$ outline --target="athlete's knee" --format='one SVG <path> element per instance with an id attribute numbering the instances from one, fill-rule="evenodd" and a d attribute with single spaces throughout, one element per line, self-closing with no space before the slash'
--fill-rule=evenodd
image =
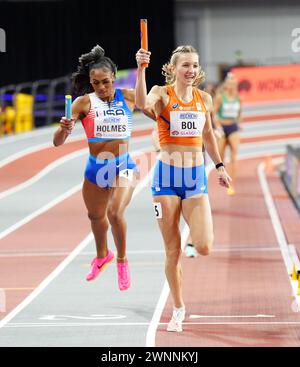
<path id="1" fill-rule="evenodd" d="M 180 248 L 177 248 L 173 249 L 166 249 L 166 263 L 173 266 L 177 264 L 178 264 L 182 252 Z"/>
<path id="2" fill-rule="evenodd" d="M 208 256 L 210 253 L 210 248 L 208 246 L 204 246 L 202 247 L 198 247 L 196 248 L 198 253 L 203 256 Z"/>
<path id="3" fill-rule="evenodd" d="M 206 239 L 203 241 L 201 241 L 194 243 L 194 245 L 198 253 L 203 256 L 208 256 L 210 253 L 212 248 L 213 242 L 213 236 L 210 236 L 212 237 Z"/>
<path id="4" fill-rule="evenodd" d="M 108 208 L 107 215 L 110 223 L 118 223 L 123 220 L 123 216 L 124 210 L 120 208 L 113 206 L 112 206 Z"/>
<path id="5" fill-rule="evenodd" d="M 88 212 L 88 217 L 90 220 L 91 221 L 106 221 L 106 216 L 103 214 L 95 212 Z"/>

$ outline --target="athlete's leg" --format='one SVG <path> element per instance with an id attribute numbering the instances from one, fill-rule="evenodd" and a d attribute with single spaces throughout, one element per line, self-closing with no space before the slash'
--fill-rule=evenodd
<path id="1" fill-rule="evenodd" d="M 125 210 L 131 200 L 134 188 L 132 181 L 127 178 L 117 176 L 116 178 L 112 196 L 111 197 L 108 206 L 108 216 L 111 226 L 115 244 L 118 252 L 117 259 L 118 282 L 119 288 L 122 291 L 127 290 L 131 284 L 129 267 L 128 262 L 126 256 L 126 231 L 127 227 L 124 215 Z"/>
<path id="2" fill-rule="evenodd" d="M 175 307 L 179 308 L 184 306 L 182 295 L 182 272 L 180 260 L 181 258 L 181 238 L 179 224 L 181 209 L 181 199 L 176 196 L 167 196 L 163 195 L 153 197 L 154 202 L 160 204 L 160 208 L 157 208 L 157 213 L 161 214 L 157 218 L 161 233 L 163 237 L 166 255 L 165 264 L 165 272 Z"/>
<path id="3" fill-rule="evenodd" d="M 111 190 L 102 188 L 96 185 L 85 179 L 83 186 L 82 193 L 85 204 L 88 211 L 88 216 L 91 222 L 91 227 L 95 238 L 97 253 L 97 257 L 101 258 L 106 256 L 108 251 L 107 244 L 107 233 L 109 224 L 107 217 L 107 208 L 108 202 L 112 192 Z"/>
<path id="4" fill-rule="evenodd" d="M 109 201 L 107 215 L 108 215 L 108 219 L 111 225 L 112 232 L 117 250 L 118 254 L 118 258 L 120 261 L 124 261 L 126 257 L 126 228 L 127 230 L 126 222 L 124 217 L 124 213 L 126 208 L 130 202 L 134 189 L 133 182 L 128 179 L 123 177 L 117 176 L 113 190 L 112 194 Z"/>
<path id="5" fill-rule="evenodd" d="M 199 194 L 186 199 L 182 200 L 182 212 L 185 220 L 189 226 L 191 236 L 193 240 L 193 244 L 198 252 L 202 255 L 208 255 L 212 249 L 213 241 L 213 224 L 210 205 L 209 200 L 207 194 Z"/>

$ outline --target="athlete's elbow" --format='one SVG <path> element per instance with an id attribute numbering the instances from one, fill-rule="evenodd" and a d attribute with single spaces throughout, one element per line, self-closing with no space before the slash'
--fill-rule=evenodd
<path id="1" fill-rule="evenodd" d="M 146 106 L 146 103 L 142 101 L 136 101 L 136 107 L 141 110 L 143 110 L 141 111 L 145 110 Z"/>

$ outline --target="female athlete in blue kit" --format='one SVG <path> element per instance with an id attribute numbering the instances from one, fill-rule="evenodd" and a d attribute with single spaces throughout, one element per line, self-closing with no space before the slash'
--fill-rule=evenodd
<path id="1" fill-rule="evenodd" d="M 72 120 L 63 117 L 60 121 L 60 126 L 54 135 L 53 144 L 58 146 L 63 144 L 72 130 L 76 120 L 81 120 L 86 133 L 90 154 L 87 162 L 82 192 L 96 243 L 97 255 L 91 263 L 91 269 L 86 278 L 87 282 L 93 280 L 114 258 L 113 252 L 107 248 L 107 234 L 110 223 L 117 252 L 118 285 L 120 290 L 127 290 L 130 286 L 130 276 L 126 252 L 126 223 L 124 217 L 124 212 L 130 201 L 133 193 L 136 165 L 128 153 L 128 145 L 132 127 L 132 114 L 135 104 L 135 89 L 115 89 L 114 85 L 117 69 L 112 60 L 104 55 L 104 51 L 98 44 L 88 53 L 82 55 L 79 59 L 79 66 L 77 72 L 73 74 L 73 83 L 76 91 L 80 96 L 73 101 L 72 108 Z"/>

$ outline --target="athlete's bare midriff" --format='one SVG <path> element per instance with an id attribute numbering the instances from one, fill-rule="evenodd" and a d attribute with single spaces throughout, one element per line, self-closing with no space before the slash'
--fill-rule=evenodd
<path id="1" fill-rule="evenodd" d="M 161 150 L 158 159 L 167 164 L 170 164 L 179 167 L 190 167 L 202 165 L 204 163 L 204 159 L 202 150 L 202 146 L 188 145 L 182 146 L 184 145 L 166 144 L 161 145 Z"/>
<path id="2" fill-rule="evenodd" d="M 128 152 L 128 147 L 129 143 L 128 140 L 123 140 L 119 139 L 121 140 L 113 140 L 97 142 L 88 142 L 90 154 L 99 159 L 112 159 Z"/>

